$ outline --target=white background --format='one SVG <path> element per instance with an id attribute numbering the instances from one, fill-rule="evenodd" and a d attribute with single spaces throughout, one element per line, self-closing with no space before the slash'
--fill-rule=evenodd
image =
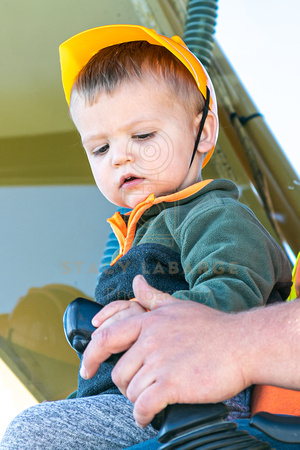
<path id="1" fill-rule="evenodd" d="M 296 171 L 300 174 L 300 159 L 298 130 L 300 126 L 300 91 L 299 80 L 300 64 L 300 29 L 299 24 L 300 4 L 299 0 L 219 0 L 219 5 L 216 29 L 216 39 L 227 56 L 232 66 L 275 136 L 280 145 L 290 160 Z"/>

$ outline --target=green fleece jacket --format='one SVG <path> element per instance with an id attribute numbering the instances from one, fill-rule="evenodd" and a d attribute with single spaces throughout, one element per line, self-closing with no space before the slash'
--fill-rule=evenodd
<path id="1" fill-rule="evenodd" d="M 133 298 L 132 279 L 138 273 L 143 274 L 150 284 L 181 299 L 188 299 L 204 303 L 214 308 L 229 312 L 247 309 L 287 298 L 290 287 L 291 273 L 288 260 L 284 252 L 247 206 L 238 201 L 238 189 L 232 181 L 220 179 L 206 184 L 199 183 L 187 189 L 189 195 L 185 196 L 185 191 L 158 199 L 149 199 L 141 215 L 139 208 L 122 218 L 118 212 L 114 217 L 118 220 L 109 220 L 117 235 L 122 228 L 124 238 L 123 244 L 119 234 L 120 252 L 114 263 L 99 280 L 96 290 L 96 300 L 101 303 L 108 303 L 114 299 Z"/>

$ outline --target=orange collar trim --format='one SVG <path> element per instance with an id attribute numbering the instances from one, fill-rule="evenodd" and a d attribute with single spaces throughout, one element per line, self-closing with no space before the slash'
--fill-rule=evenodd
<path id="1" fill-rule="evenodd" d="M 137 205 L 130 213 L 129 219 L 127 225 L 118 211 L 110 218 L 106 220 L 111 226 L 118 240 L 120 249 L 118 256 L 110 264 L 114 265 L 116 261 L 129 251 L 132 245 L 135 235 L 136 227 L 139 220 L 143 213 L 153 205 L 163 202 L 172 202 L 187 198 L 199 191 L 209 184 L 212 180 L 211 179 L 196 183 L 178 192 L 164 196 L 158 197 L 156 198 L 154 194 L 150 194 L 145 200 Z"/>

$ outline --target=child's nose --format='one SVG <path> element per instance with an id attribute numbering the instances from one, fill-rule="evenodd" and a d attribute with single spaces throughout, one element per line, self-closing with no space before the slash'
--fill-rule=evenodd
<path id="1" fill-rule="evenodd" d="M 115 149 L 114 149 L 112 161 L 113 166 L 117 167 L 121 165 L 125 164 L 129 162 L 131 163 L 134 162 L 134 156 L 132 151 L 129 150 L 131 149 L 125 148 L 117 148 Z"/>

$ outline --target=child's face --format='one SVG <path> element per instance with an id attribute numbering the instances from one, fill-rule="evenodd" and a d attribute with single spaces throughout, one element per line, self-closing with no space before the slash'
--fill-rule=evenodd
<path id="1" fill-rule="evenodd" d="M 116 205 L 132 208 L 145 199 L 153 192 L 156 197 L 173 193 L 190 185 L 197 181 L 201 156 L 197 153 L 193 166 L 189 169 L 190 162 L 199 124 L 199 118 L 193 113 L 188 114 L 182 105 L 166 87 L 152 81 L 144 81 L 123 84 L 111 94 L 101 93 L 94 104 L 90 105 L 76 94 L 72 106 L 72 117 L 82 139 L 97 186 L 106 198 Z"/>

